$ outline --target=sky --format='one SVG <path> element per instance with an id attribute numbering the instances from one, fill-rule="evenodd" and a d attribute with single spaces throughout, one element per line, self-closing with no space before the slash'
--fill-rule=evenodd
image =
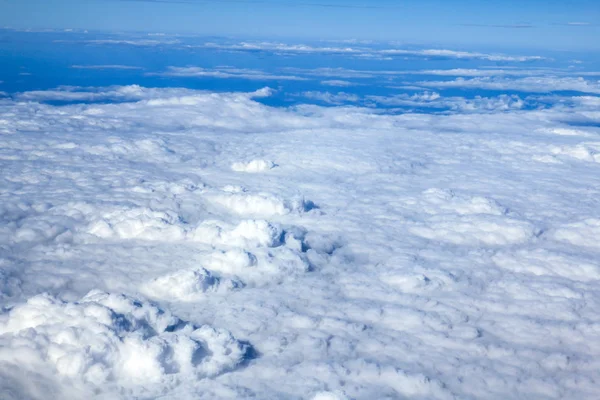
<path id="1" fill-rule="evenodd" d="M 396 40 L 406 44 L 450 44 L 476 46 L 567 49 L 600 50 L 600 4 L 594 0 L 550 1 L 531 0 L 525 1 L 426 0 L 422 1 L 366 0 L 309 0 L 301 1 L 279 0 L 0 0 L 0 26 L 21 29 L 81 29 L 111 31 L 134 31 L 265 37 L 280 37 L 310 39 L 357 39 Z"/>
<path id="2" fill-rule="evenodd" d="M 600 111 L 599 1 L 520 1 L 207 0 L 0 0 L 0 400 L 272 399 L 277 400 L 353 400 L 600 399 Z"/>

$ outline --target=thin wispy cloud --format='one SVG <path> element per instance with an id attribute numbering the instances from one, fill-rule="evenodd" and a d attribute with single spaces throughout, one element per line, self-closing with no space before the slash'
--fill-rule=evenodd
<path id="1" fill-rule="evenodd" d="M 73 69 L 77 69 L 104 70 L 140 70 L 144 68 L 136 66 L 120 65 L 72 65 L 71 68 Z"/>
<path id="2" fill-rule="evenodd" d="M 589 22 L 569 22 L 565 25 L 579 27 L 598 26 L 598 24 L 591 23 Z"/>
<path id="3" fill-rule="evenodd" d="M 538 26 L 534 24 L 530 23 L 499 24 L 492 24 L 470 23 L 463 23 L 458 26 L 470 27 L 493 28 L 518 29 L 524 29 L 537 28 Z M 574 22 L 558 23 L 553 23 L 549 25 L 560 26 L 583 27 L 597 26 L 597 24 L 592 23 L 588 22 L 578 21 L 572 21 Z"/>
<path id="4" fill-rule="evenodd" d="M 358 95 L 350 93 L 342 92 L 333 93 L 329 92 L 313 91 L 307 91 L 295 94 L 291 94 L 292 97 L 303 97 L 312 100 L 332 105 L 341 105 L 347 103 L 354 103 L 359 101 L 361 99 Z"/>
<path id="5" fill-rule="evenodd" d="M 200 42 L 183 38 L 162 37 L 152 34 L 152 38 L 126 37 L 119 35 L 113 35 L 102 39 L 55 39 L 54 43 L 80 43 L 94 45 L 126 45 L 143 47 L 166 46 L 171 46 L 189 49 L 205 49 L 219 51 L 239 52 L 272 53 L 276 55 L 327 54 L 358 58 L 364 58 L 376 60 L 391 60 L 399 58 L 452 59 L 498 61 L 505 62 L 527 62 L 545 60 L 545 57 L 534 55 L 517 55 L 497 53 L 491 53 L 443 48 L 419 48 L 400 46 L 396 47 L 392 41 L 387 44 L 394 47 L 387 48 L 356 41 L 327 45 L 266 41 L 235 41 L 218 39 L 214 41 Z"/>
<path id="6" fill-rule="evenodd" d="M 392 6 L 361 4 L 342 4 L 313 2 L 288 2 L 261 0 L 200 0 L 196 1 L 192 0 L 101 0 L 104 1 L 118 2 L 157 3 L 182 4 L 203 6 L 218 3 L 246 4 L 249 5 L 265 5 L 271 7 L 312 7 L 329 8 L 352 9 L 375 9 L 396 8 Z"/>
<path id="7" fill-rule="evenodd" d="M 330 86 L 346 87 L 365 84 L 355 81 L 357 80 L 378 79 L 393 80 L 405 76 L 424 76 L 457 77 L 458 81 L 445 81 L 441 82 L 433 81 L 442 85 L 456 85 L 460 82 L 468 81 L 470 85 L 478 82 L 482 84 L 496 84 L 498 79 L 503 79 L 508 83 L 513 77 L 513 82 L 525 77 L 529 78 L 529 84 L 535 81 L 539 83 L 560 82 L 561 86 L 570 81 L 572 87 L 582 88 L 581 83 L 592 82 L 594 80 L 586 81 L 584 77 L 594 78 L 600 76 L 600 71 L 584 71 L 569 69 L 537 67 L 533 69 L 525 68 L 513 68 L 507 66 L 502 68 L 474 68 L 470 69 L 464 68 L 439 69 L 403 70 L 358 70 L 342 68 L 318 68 L 314 69 L 294 68 L 285 68 L 281 71 L 298 76 L 321 78 L 321 85 Z M 484 78 L 486 79 L 469 81 L 463 78 Z M 534 92 L 539 92 L 540 85 L 536 85 Z M 413 88 L 419 89 L 419 86 Z"/>
<path id="8" fill-rule="evenodd" d="M 81 43 L 95 45 L 122 45 L 141 46 L 146 47 L 150 46 L 173 45 L 179 44 L 181 42 L 178 40 L 168 40 L 160 41 L 162 40 L 144 39 L 99 39 L 76 41 L 78 40 L 62 40 L 61 39 L 52 41 L 55 43 Z"/>
<path id="9" fill-rule="evenodd" d="M 317 53 L 346 55 L 356 57 L 380 58 L 385 57 L 412 57 L 435 58 L 462 59 L 476 59 L 492 61 L 517 62 L 526 62 L 530 61 L 543 60 L 545 57 L 537 56 L 526 56 L 484 53 L 478 52 L 450 50 L 451 49 L 401 49 L 397 48 L 381 49 L 370 47 L 328 47 L 330 46 L 321 47 L 302 44 L 291 44 L 271 42 L 242 42 L 233 44 L 215 43 L 206 43 L 202 45 L 188 47 L 207 48 L 226 51 L 235 51 L 258 52 L 262 51 L 283 54 L 308 54 Z"/>
<path id="10" fill-rule="evenodd" d="M 320 84 L 325 86 L 342 87 L 348 87 L 358 85 L 357 83 L 349 82 L 351 81 L 339 80 L 324 80 L 320 82 Z"/>
<path id="11" fill-rule="evenodd" d="M 307 80 L 307 78 L 291 75 L 284 75 L 272 74 L 263 71 L 243 68 L 233 68 L 227 67 L 214 69 L 210 69 L 198 67 L 180 67 L 170 66 L 166 71 L 158 73 L 148 73 L 149 76 L 153 75 L 175 77 L 187 77 L 206 78 L 229 79 L 263 80 L 293 80 L 298 81 Z"/>
<path id="12" fill-rule="evenodd" d="M 299 54 L 331 54 L 355 57 L 388 60 L 394 57 L 441 58 L 454 59 L 475 59 L 492 61 L 515 62 L 527 62 L 545 59 L 540 56 L 530 56 L 512 55 L 443 49 L 409 49 L 395 48 L 383 49 L 365 46 L 317 46 L 302 44 L 295 44 L 276 42 L 253 42 L 245 41 L 237 43 L 223 43 L 207 42 L 203 44 L 187 44 L 178 39 L 172 40 L 141 39 L 133 38 L 119 39 L 97 39 L 77 41 L 69 40 L 55 40 L 54 43 L 82 43 L 96 45 L 125 45 L 149 47 L 156 46 L 179 45 L 183 47 L 192 49 L 197 48 L 236 52 L 270 52 L 276 54 L 294 55 Z"/>
<path id="13" fill-rule="evenodd" d="M 577 27 L 594 27 L 599 26 L 598 24 L 584 21 L 571 21 L 569 22 L 553 23 L 552 25 L 558 26 Z"/>
<path id="14" fill-rule="evenodd" d="M 478 59 L 492 61 L 522 62 L 540 60 L 544 58 L 540 56 L 515 56 L 499 54 L 492 54 L 464 51 L 459 51 L 444 49 L 431 49 L 415 50 L 393 49 L 379 51 L 380 54 L 391 55 L 401 55 L 423 57 L 448 58 L 459 59 Z"/>
<path id="15" fill-rule="evenodd" d="M 450 89 L 454 88 L 463 89 L 480 89 L 504 91 L 512 91 L 542 93 L 547 93 L 565 91 L 600 94 L 600 81 L 589 80 L 579 77 L 535 76 L 515 79 L 509 79 L 502 77 L 476 77 L 471 79 L 459 78 L 449 81 L 428 81 L 416 82 L 417 86 L 441 89 Z"/>
<path id="16" fill-rule="evenodd" d="M 536 27 L 532 24 L 527 23 L 505 24 L 486 24 L 470 23 L 466 23 L 464 24 L 460 24 L 460 26 L 473 27 L 495 28 L 516 29 L 526 29 L 532 28 Z"/>

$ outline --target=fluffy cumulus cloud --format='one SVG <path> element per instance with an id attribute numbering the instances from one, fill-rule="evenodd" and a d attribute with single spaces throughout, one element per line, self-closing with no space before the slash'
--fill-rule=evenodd
<path id="1" fill-rule="evenodd" d="M 470 99 L 456 96 L 444 97 L 436 92 L 425 91 L 412 94 L 404 93 L 386 96 L 368 95 L 362 97 L 355 94 L 340 92 L 336 93 L 315 91 L 308 91 L 300 93 L 291 94 L 292 97 L 299 97 L 313 101 L 332 105 L 355 104 L 376 108 L 380 106 L 393 107 L 399 107 L 411 109 L 426 109 L 441 112 L 465 112 L 479 113 L 518 110 L 525 107 L 526 101 L 515 95 L 507 95 L 503 94 L 495 97 L 488 97 L 476 96 Z"/>
<path id="2" fill-rule="evenodd" d="M 600 344 L 599 233 L 600 119 L 597 96 L 553 97 L 553 105 L 542 109 L 523 107 L 519 96 L 448 98 L 431 91 L 368 101 L 418 107 L 447 101 L 450 112 L 432 114 L 384 112 L 361 106 L 324 107 L 307 104 L 275 109 L 258 101 L 273 92 L 268 88 L 245 94 L 131 87 L 65 88 L 16 94 L 0 100 L 0 397 L 9 399 L 82 398 L 176 398 L 180 399 L 251 398 L 360 399 L 598 398 Z M 353 101 L 342 93 L 303 95 L 331 103 Z"/>
<path id="3" fill-rule="evenodd" d="M 192 379 L 216 376 L 239 365 L 248 351 L 247 345 L 239 342 L 227 331 L 217 330 L 207 325 L 195 327 L 146 302 L 120 294 L 116 295 L 97 291 L 92 291 L 76 302 L 64 302 L 44 293 L 30 298 L 25 303 L 17 305 L 3 315 L 0 324 L 0 339 L 2 343 L 0 358 L 5 366 L 30 368 L 34 371 L 45 371 L 76 382 L 98 387 L 114 382 L 120 387 L 142 392 L 168 377 L 177 376 L 180 380 L 186 376 Z"/>

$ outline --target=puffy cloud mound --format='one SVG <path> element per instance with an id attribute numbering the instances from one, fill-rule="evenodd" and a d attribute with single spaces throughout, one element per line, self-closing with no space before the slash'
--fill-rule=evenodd
<path id="1" fill-rule="evenodd" d="M 151 297 L 162 299 L 171 299 L 185 301 L 190 301 L 201 300 L 203 296 L 208 293 L 221 292 L 226 292 L 230 290 L 234 290 L 243 286 L 241 282 L 224 279 L 215 276 L 209 271 L 203 268 L 187 270 L 178 271 L 152 280 L 142 287 L 142 291 L 146 294 Z"/>
<path id="2" fill-rule="evenodd" d="M 44 293 L 31 298 L 26 303 L 17 305 L 0 316 L 0 360 L 34 371 L 51 366 L 59 375 L 99 386 L 112 382 L 119 386 L 128 387 L 142 384 L 149 385 L 170 379 L 169 376 L 190 375 L 200 378 L 213 377 L 238 366 L 243 360 L 248 349 L 228 332 L 205 325 L 196 327 L 145 301 L 121 294 L 112 294 L 94 290 L 77 302 L 65 302 Z"/>
<path id="3" fill-rule="evenodd" d="M 258 193 L 254 194 L 248 193 L 217 193 L 206 196 L 208 200 L 217 205 L 240 215 L 244 215 L 268 217 L 288 214 L 292 212 L 301 212 L 308 211 L 315 205 L 311 202 L 300 198 L 288 200 L 266 193 Z"/>
<path id="4" fill-rule="evenodd" d="M 216 245 L 222 245 L 246 247 L 276 247 L 282 243 L 282 229 L 277 225 L 264 220 L 244 220 L 235 226 L 230 226 L 214 220 L 205 220 L 191 232 L 191 240 Z"/>
<path id="5" fill-rule="evenodd" d="M 242 172 L 254 173 L 266 171 L 274 168 L 277 165 L 272 161 L 256 159 L 246 163 L 240 162 L 233 163 L 231 167 L 233 171 Z"/>

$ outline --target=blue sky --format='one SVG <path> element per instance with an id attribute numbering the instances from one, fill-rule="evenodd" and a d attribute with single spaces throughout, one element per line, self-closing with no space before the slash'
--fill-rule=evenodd
<path id="1" fill-rule="evenodd" d="M 291 37 L 317 39 L 330 38 L 358 38 L 382 40 L 396 40 L 406 43 L 471 45 L 475 46 L 524 47 L 562 49 L 600 49 L 600 3 L 596 0 L 556 1 L 552 0 L 504 1 L 446 0 L 395 0 L 308 0 L 302 1 L 276 0 L 0 0 L 0 25 L 15 28 L 70 28 L 113 31 L 141 31 L 269 37 Z"/>

